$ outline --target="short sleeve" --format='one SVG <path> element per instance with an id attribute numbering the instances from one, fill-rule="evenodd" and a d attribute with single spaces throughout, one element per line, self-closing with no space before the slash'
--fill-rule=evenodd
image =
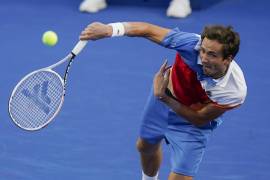
<path id="1" fill-rule="evenodd" d="M 174 28 L 167 34 L 163 40 L 160 45 L 166 48 L 173 49 L 179 52 L 184 59 L 187 60 L 196 60 L 198 55 L 198 51 L 195 47 L 197 46 L 200 41 L 201 38 L 200 35 L 194 33 L 190 33 L 181 31 L 177 28 Z"/>
<path id="2" fill-rule="evenodd" d="M 200 39 L 200 35 L 194 33 L 190 33 L 181 31 L 177 28 L 173 29 L 165 36 L 165 37 L 161 43 L 161 45 L 167 48 L 174 49 L 178 51 L 180 51 L 188 49 L 194 49 Z"/>

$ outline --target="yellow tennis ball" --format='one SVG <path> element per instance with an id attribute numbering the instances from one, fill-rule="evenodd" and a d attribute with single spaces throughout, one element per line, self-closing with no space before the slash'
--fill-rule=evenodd
<path id="1" fill-rule="evenodd" d="M 47 31 L 43 34 L 42 38 L 42 42 L 46 45 L 50 46 L 54 46 L 58 41 L 58 37 L 56 33 L 52 31 Z"/>

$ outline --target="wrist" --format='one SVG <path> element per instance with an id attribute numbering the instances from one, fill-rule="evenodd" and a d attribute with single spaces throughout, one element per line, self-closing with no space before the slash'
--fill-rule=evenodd
<path id="1" fill-rule="evenodd" d="M 106 37 L 111 37 L 113 33 L 113 30 L 111 25 L 107 25 L 106 32 Z"/>
<path id="2" fill-rule="evenodd" d="M 124 36 L 125 34 L 125 28 L 123 23 L 118 22 L 116 23 L 111 23 L 107 25 L 111 26 L 110 31 L 110 35 L 111 37 Z"/>

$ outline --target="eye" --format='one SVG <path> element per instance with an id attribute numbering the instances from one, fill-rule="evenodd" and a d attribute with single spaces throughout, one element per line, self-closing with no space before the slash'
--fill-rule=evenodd
<path id="1" fill-rule="evenodd" d="M 218 56 L 214 53 L 208 53 L 208 56 L 215 58 Z"/>
<path id="2" fill-rule="evenodd" d="M 205 53 L 205 50 L 202 48 L 200 48 L 199 51 L 201 53 Z"/>

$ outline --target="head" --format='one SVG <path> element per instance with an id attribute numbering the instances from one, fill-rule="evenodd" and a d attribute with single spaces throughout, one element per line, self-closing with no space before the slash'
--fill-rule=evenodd
<path id="1" fill-rule="evenodd" d="M 202 62 L 204 74 L 212 77 L 216 79 L 221 77 L 225 75 L 228 68 L 231 62 L 238 52 L 240 43 L 239 33 L 233 31 L 233 28 L 230 26 L 212 25 L 214 26 L 206 26 L 203 31 L 201 35 L 201 40 L 200 57 Z"/>

